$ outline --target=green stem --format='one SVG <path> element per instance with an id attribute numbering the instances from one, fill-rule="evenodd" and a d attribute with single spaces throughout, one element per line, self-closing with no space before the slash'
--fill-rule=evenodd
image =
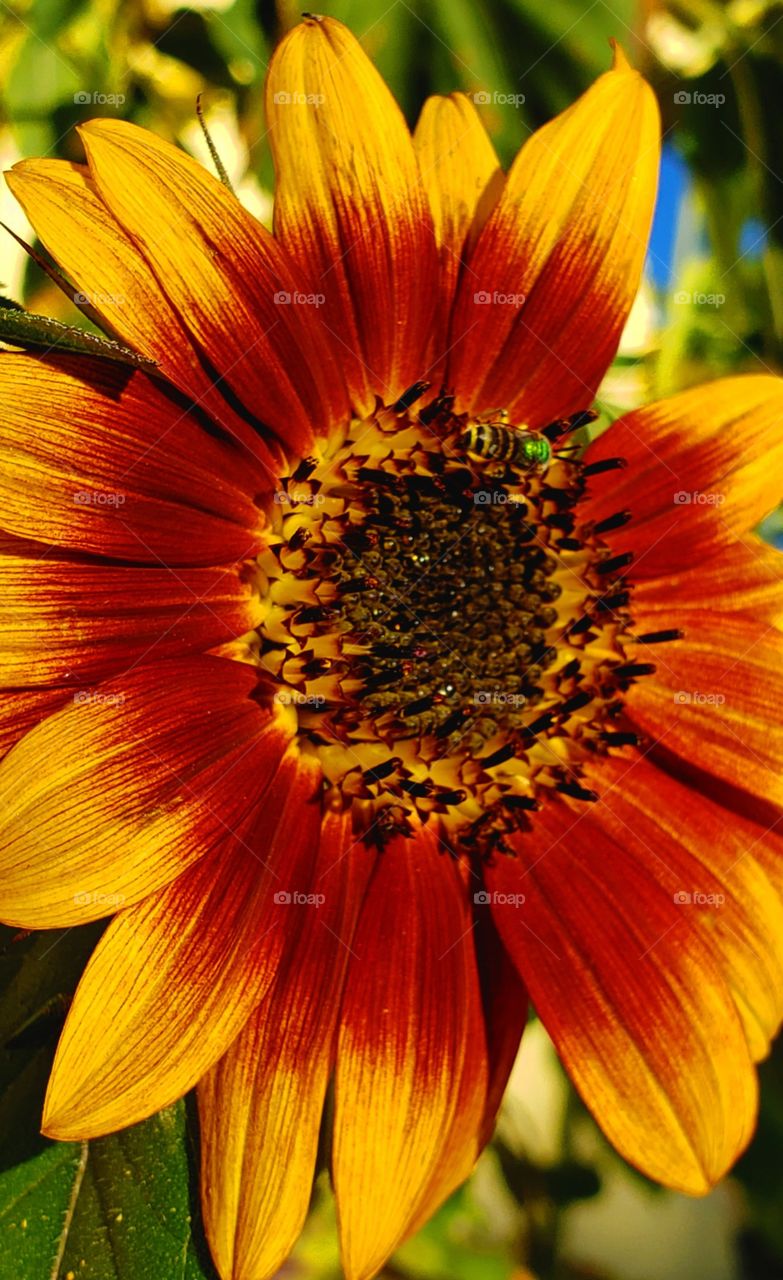
<path id="1" fill-rule="evenodd" d="M 761 109 L 753 76 L 741 54 L 729 69 L 736 93 L 742 130 L 748 153 L 748 166 L 757 187 L 762 213 L 768 219 L 770 204 L 767 198 L 767 184 L 774 176 L 770 171 Z M 780 358 L 783 353 L 783 259 L 769 238 L 762 256 L 763 267 L 775 340 L 775 354 Z"/>

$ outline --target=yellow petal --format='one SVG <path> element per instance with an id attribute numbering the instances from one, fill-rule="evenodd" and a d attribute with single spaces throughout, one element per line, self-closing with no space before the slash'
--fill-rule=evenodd
<path id="1" fill-rule="evenodd" d="M 783 379 L 765 374 L 722 379 L 635 410 L 616 421 L 587 451 L 588 464 L 619 455 L 629 463 L 623 472 L 594 477 L 587 517 L 598 519 L 626 507 L 634 518 L 622 533 L 612 533 L 610 541 L 622 540 L 623 548 L 637 552 L 632 576 L 642 579 L 674 574 L 717 556 L 732 556 L 739 536 L 746 534 L 776 505 L 780 497 L 779 471 L 783 460 Z"/>
<path id="2" fill-rule="evenodd" d="M 583 804 L 549 801 L 536 816 L 535 831 L 512 839 L 516 857 L 499 858 L 486 872 L 497 927 L 568 1072 L 605 1134 L 622 1155 L 654 1180 L 689 1194 L 704 1194 L 729 1168 L 752 1136 L 756 1115 L 757 1085 L 743 1028 L 730 992 L 711 950 L 656 872 L 658 851 L 641 845 L 630 830 L 619 843 L 602 826 L 600 801 L 586 813 Z"/>
<path id="3" fill-rule="evenodd" d="M 35 355 L 0 353 L 0 401 L 5 405 L 0 425 L 0 525 L 18 537 L 126 561 L 170 565 L 212 565 L 243 560 L 259 548 L 263 517 L 254 499 L 260 491 L 271 489 L 267 471 L 253 456 L 212 436 L 195 415 L 185 413 L 163 384 L 104 360 L 85 356 Z"/>
<path id="4" fill-rule="evenodd" d="M 325 433 L 332 424 L 346 420 L 347 406 L 338 369 L 330 357 L 316 306 L 304 303 L 297 270 L 283 249 L 223 186 L 190 157 L 146 131 L 122 120 L 93 120 L 80 129 L 95 187 L 111 212 L 141 250 L 200 350 L 204 352 L 226 388 L 232 391 L 261 432 L 268 423 L 289 453 L 306 452 L 315 432 Z"/>
<path id="5" fill-rule="evenodd" d="M 82 296 L 124 342 L 159 365 L 160 370 L 183 392 L 253 451 L 265 455 L 264 446 L 256 430 L 233 409 L 207 370 L 183 321 L 132 237 L 124 231 L 100 198 L 86 166 L 47 158 L 20 161 L 6 176 L 7 183 L 45 246 Z M 269 465 L 277 465 L 272 451 L 264 457 Z"/>
<path id="6" fill-rule="evenodd" d="M 457 389 L 457 408 L 484 412 L 506 407 L 515 421 L 539 426 L 589 405 L 613 357 L 640 280 L 655 198 L 659 153 L 659 118 L 653 92 L 620 58 L 574 105 L 534 134 L 523 147 L 508 174 L 503 193 L 483 229 L 460 282 L 453 321 L 449 381 Z"/>
<path id="7" fill-rule="evenodd" d="M 202 1200 L 207 1238 L 223 1280 L 260 1279 L 277 1275 L 301 1229 L 310 1203 L 323 1105 L 332 1062 L 339 1005 L 357 916 L 373 859 L 369 851 L 356 849 L 353 857 L 350 813 L 326 817 L 313 879 L 298 886 L 307 899 L 300 913 L 296 939 L 268 997 L 261 1003 L 227 1053 L 203 1079 L 198 1089 L 202 1161 Z"/>
<path id="8" fill-rule="evenodd" d="M 424 361 L 437 293 L 437 262 L 431 216 L 421 184 L 410 134 L 394 99 L 353 35 L 333 18 L 308 17 L 283 38 L 271 61 L 266 88 L 267 116 L 276 168 L 275 230 L 282 243 L 309 272 L 309 289 L 325 297 L 320 313 L 341 362 L 356 411 L 369 412 L 374 406 L 376 393 L 389 404 L 426 372 Z"/>
<path id="9" fill-rule="evenodd" d="M 0 764 L 0 803 L 4 817 L 0 850 L 0 919 L 32 929 L 74 924 L 108 915 L 160 888 L 225 838 L 227 831 L 244 817 L 250 805 L 248 795 L 261 796 L 293 731 L 290 717 L 276 704 L 274 715 L 253 699 L 257 681 L 253 668 L 208 656 L 138 669 L 92 689 L 75 691 L 67 705 L 29 731 Z"/>
<path id="10" fill-rule="evenodd" d="M 146 664 L 205 651 L 246 632 L 259 622 L 261 603 L 249 583 L 242 583 L 236 566 L 198 569 L 105 565 L 58 558 L 48 548 L 36 557 L 0 554 L 0 686 L 13 689 L 31 685 L 96 681 L 133 667 L 143 659 Z"/>
<path id="11" fill-rule="evenodd" d="M 627 759 L 596 756 L 586 767 L 587 784 L 601 795 L 601 823 L 615 841 L 633 847 L 637 857 L 649 859 L 661 882 L 672 896 L 684 893 L 687 925 L 700 931 L 731 990 L 739 1010 L 754 1059 L 765 1057 L 783 1016 L 783 847 L 779 836 L 735 814 L 729 818 L 724 807 L 644 759 L 635 762 L 630 771 Z M 766 864 L 779 867 L 771 879 L 760 859 L 767 852 Z"/>
<path id="12" fill-rule="evenodd" d="M 448 324 L 459 271 L 482 226 L 498 199 L 503 186 L 503 175 L 493 147 L 474 105 L 464 94 L 456 93 L 449 96 L 432 96 L 425 101 L 414 134 L 422 181 L 432 212 L 440 266 L 440 303 L 438 325 L 433 344 L 433 357 L 439 361 L 446 352 Z"/>
<path id="13" fill-rule="evenodd" d="M 757 620 L 740 615 L 718 614 L 695 601 L 691 607 L 673 605 L 661 613 L 661 621 L 684 632 L 684 641 L 665 645 L 654 676 L 635 682 L 626 694 L 625 706 L 636 726 L 668 752 L 674 752 L 685 771 L 691 762 L 713 779 L 713 786 L 723 784 L 778 805 L 783 803 L 783 636 L 776 628 L 761 629 Z"/>
<path id="14" fill-rule="evenodd" d="M 137 1122 L 181 1097 L 227 1049 L 270 986 L 296 920 L 279 898 L 304 879 L 317 847 L 321 811 L 311 800 L 321 775 L 290 755 L 282 763 L 276 784 L 251 823 L 242 823 L 223 843 L 159 893 L 120 913 L 103 936 L 79 984 L 57 1049 L 45 1105 L 43 1127 L 48 1136 L 71 1140 L 101 1135 Z"/>
<path id="15" fill-rule="evenodd" d="M 369 888 L 352 948 L 353 953 L 342 1008 L 336 1072 L 333 1168 L 344 1268 L 347 1280 L 367 1280 L 377 1272 L 395 1248 L 451 1187 L 450 1173 L 465 1174 L 478 1153 L 487 1089 L 487 1054 L 467 891 L 460 873 L 428 828 L 414 840 L 401 840 L 385 849 Z M 444 1167 L 444 1157 L 450 1155 L 456 1169 Z"/>

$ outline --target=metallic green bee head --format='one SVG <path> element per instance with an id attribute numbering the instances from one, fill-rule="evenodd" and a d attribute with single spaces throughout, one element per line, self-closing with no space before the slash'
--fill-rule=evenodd
<path id="1" fill-rule="evenodd" d="M 544 435 L 530 435 L 521 438 L 518 445 L 520 457 L 524 464 L 533 467 L 546 467 L 551 460 L 552 452 L 550 443 Z"/>

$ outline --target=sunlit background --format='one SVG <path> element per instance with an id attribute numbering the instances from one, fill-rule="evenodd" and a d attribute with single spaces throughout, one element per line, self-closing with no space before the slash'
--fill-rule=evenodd
<path id="1" fill-rule="evenodd" d="M 748 0 L 659 3 L 654 0 L 336 0 L 321 7 L 350 24 L 392 87 L 412 124 L 427 93 L 461 88 L 477 98 L 504 164 L 533 129 L 571 102 L 609 63 L 609 37 L 617 38 L 658 91 L 665 136 L 660 195 L 645 281 L 599 403 L 605 420 L 638 403 L 726 373 L 783 369 L 783 3 Z M 394 1259 L 385 1276 L 426 1280 L 775 1280 L 783 1277 L 783 1054 L 762 1067 L 764 1102 L 758 1136 L 730 1179 L 700 1202 L 654 1188 L 612 1153 L 570 1089 L 539 1024 L 529 1026 L 493 1145 L 482 1158 L 474 1177 Z M 220 155 L 242 200 L 264 221 L 270 221 L 273 182 L 260 93 L 270 49 L 299 13 L 287 0 L 234 0 L 181 7 L 170 0 L 16 0 L 0 4 L 0 158 L 5 168 L 24 155 L 83 158 L 73 126 L 95 115 L 117 115 L 151 128 L 211 164 L 194 112 L 198 94 Z M 0 975 L 11 986 L 0 1004 L 0 1124 L 9 1136 L 0 1168 L 0 1280 L 197 1280 L 213 1276 L 194 1220 L 180 1271 L 148 1260 L 164 1258 L 172 1202 L 187 1224 L 187 1164 L 193 1150 L 181 1147 L 187 1108 L 180 1107 L 124 1138 L 99 1141 L 64 1244 L 60 1232 L 79 1151 L 56 1148 L 35 1136 L 43 1083 L 69 994 L 96 934 L 94 929 L 25 940 L 4 931 Z M 85 322 L 9 236 L 0 231 L 0 292 L 34 311 L 75 323 Z M 319 1176 L 307 1231 L 281 1275 L 326 1280 L 339 1276 L 335 1228 L 325 1174 Z M 9 194 L 2 192 L 0 219 L 27 240 L 33 235 Z M 765 522 L 765 536 L 783 545 L 783 523 L 777 514 Z M 143 1253 L 158 1231 L 163 1253 Z M 129 1202 L 115 1189 L 117 1179 L 135 1191 Z"/>

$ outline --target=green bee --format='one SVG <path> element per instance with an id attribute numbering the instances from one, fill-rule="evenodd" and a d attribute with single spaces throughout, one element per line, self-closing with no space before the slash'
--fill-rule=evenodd
<path id="1" fill-rule="evenodd" d="M 508 463 L 524 471 L 545 471 L 552 459 L 552 447 L 547 437 L 540 433 L 528 430 L 524 425 L 517 426 L 502 420 L 505 415 L 500 415 L 501 420 L 471 423 L 460 437 L 458 443 L 461 448 L 478 458 Z"/>

